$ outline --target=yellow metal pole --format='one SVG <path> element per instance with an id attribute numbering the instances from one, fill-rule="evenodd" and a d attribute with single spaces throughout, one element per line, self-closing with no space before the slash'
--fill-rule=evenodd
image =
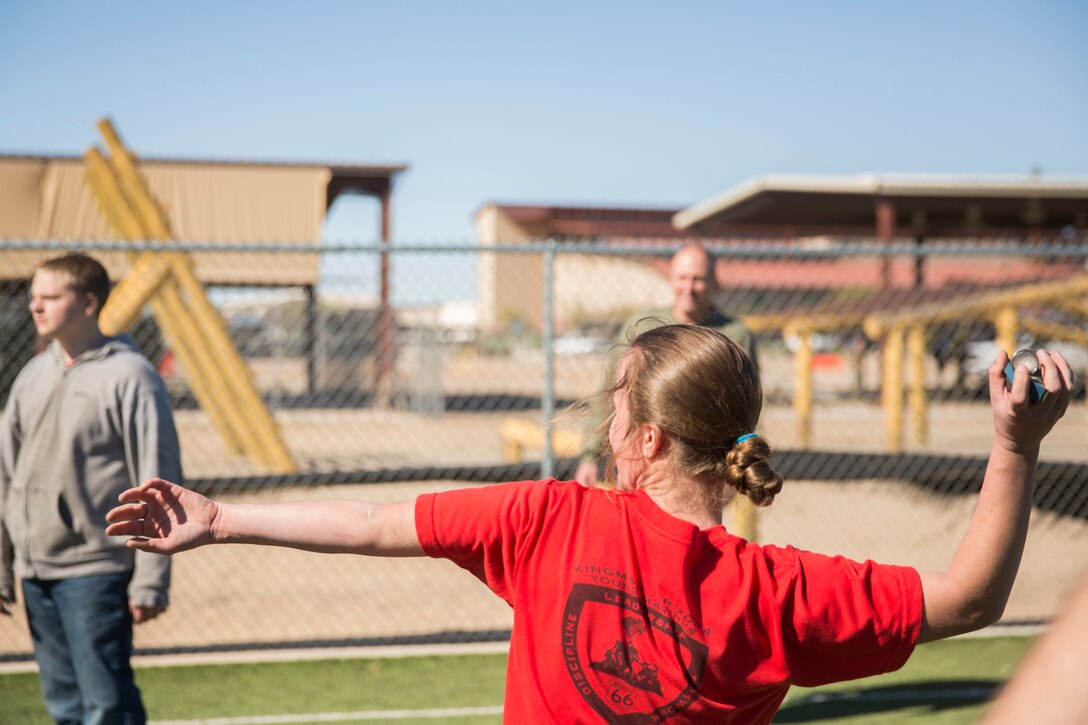
<path id="1" fill-rule="evenodd" d="M 915 444 L 922 446 L 926 445 L 928 432 L 927 419 L 927 406 L 925 382 L 925 361 L 926 349 L 924 327 L 917 325 L 910 328 L 907 341 L 910 370 L 910 386 L 909 405 L 911 412 L 913 427 L 912 431 Z"/>
<path id="2" fill-rule="evenodd" d="M 1001 348 L 1007 352 L 1010 357 L 1016 352 L 1017 348 L 1018 317 L 1016 308 L 1010 305 L 998 309 L 994 316 L 994 321 L 997 341 Z"/>
<path id="3" fill-rule="evenodd" d="M 799 341 L 798 347 L 794 355 L 795 385 L 794 407 L 797 418 L 798 447 L 805 451 L 810 447 L 812 426 L 811 422 L 813 393 L 812 374 L 812 358 L 811 331 L 807 329 L 797 329 L 796 334 Z"/>
<path id="4" fill-rule="evenodd" d="M 904 332 L 902 327 L 895 327 L 889 330 L 884 340 L 883 359 L 882 394 L 885 417 L 886 447 L 890 453 L 897 453 L 902 450 L 903 376 L 903 342 Z"/>

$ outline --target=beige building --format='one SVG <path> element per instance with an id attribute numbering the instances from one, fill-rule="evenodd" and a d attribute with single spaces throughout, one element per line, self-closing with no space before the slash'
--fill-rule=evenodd
<path id="1" fill-rule="evenodd" d="M 307 388 L 312 391 L 317 385 L 316 362 L 312 353 L 317 332 L 315 287 L 320 273 L 320 254 L 294 251 L 289 254 L 256 251 L 284 243 L 318 246 L 329 207 L 343 194 L 357 194 L 375 198 L 380 206 L 380 239 L 389 241 L 393 181 L 406 167 L 315 163 L 190 160 L 141 158 L 138 166 L 151 192 L 164 209 L 174 241 L 252 246 L 255 252 L 197 252 L 191 254 L 197 278 L 206 285 L 300 287 L 306 292 L 305 333 L 311 353 L 307 363 Z M 79 156 L 43 155 L 0 155 L 0 240 L 108 242 L 115 238 L 84 180 L 84 159 Z M 0 333 L 27 341 L 22 345 L 0 351 L 0 400 L 15 374 L 32 352 L 33 328 L 28 317 L 21 314 L 25 292 L 37 262 L 56 252 L 52 249 L 0 249 L 0 303 Z M 392 369 L 392 323 L 376 325 L 379 370 Z M 119 252 L 95 252 L 115 281 L 125 277 L 129 268 L 129 254 Z M 388 307 L 389 278 L 388 264 L 381 265 L 379 319 L 392 320 Z"/>
<path id="2" fill-rule="evenodd" d="M 395 176 L 408 168 L 404 165 L 374 166 L 303 163 L 156 159 L 140 159 L 140 169 L 154 197 L 164 206 L 175 241 L 246 244 L 257 248 L 277 243 L 318 244 L 328 209 L 341 194 L 361 194 L 377 198 L 382 208 L 382 239 L 388 239 L 392 184 Z M 0 155 L 0 239 L 108 241 L 114 237 L 83 179 L 84 163 L 80 156 Z M 312 286 L 318 281 L 318 254 L 296 254 L 290 264 L 272 261 L 268 255 L 232 254 L 194 254 L 197 276 L 206 284 Z M 14 252 L 0 250 L 0 279 L 16 281 L 28 278 L 43 251 Z M 115 280 L 128 269 L 124 254 L 101 255 Z"/>
<path id="3" fill-rule="evenodd" d="M 1082 238 L 1088 228 L 1088 179 L 992 176 L 858 174 L 854 175 L 770 175 L 755 177 L 682 210 L 486 204 L 476 215 L 477 238 L 482 245 L 517 244 L 532 240 L 597 241 L 629 247 L 648 244 L 670 247 L 696 238 L 718 247 L 731 244 L 795 246 L 799 249 L 826 247 L 840 241 L 928 243 L 949 241 L 1026 240 Z M 963 284 L 984 285 L 1018 284 L 1066 276 L 1080 269 L 1075 261 L 971 256 L 891 257 L 843 255 L 801 260 L 756 256 L 719 261 L 717 276 L 724 285 L 783 292 L 820 291 L 842 287 L 865 287 L 894 295 L 906 290 L 928 295 Z M 586 318 L 614 316 L 628 310 L 667 306 L 671 301 L 661 257 L 614 257 L 560 254 L 555 267 L 556 318 L 560 331 Z M 477 280 L 482 329 L 498 330 L 516 318 L 538 329 L 542 318 L 542 272 L 540 255 L 495 254 L 482 257 Z"/>
<path id="4" fill-rule="evenodd" d="M 670 223 L 677 210 L 621 208 L 507 205 L 488 203 L 475 216 L 477 239 L 481 245 L 514 245 L 550 239 L 562 242 L 609 242 L 628 248 L 640 245 L 673 245 L 682 240 Z M 554 270 L 555 313 L 558 330 L 568 329 L 586 320 L 614 317 L 630 310 L 669 305 L 672 297 L 660 261 L 646 256 L 617 257 L 586 254 L 558 254 Z M 477 291 L 482 331 L 502 330 L 516 319 L 539 331 L 543 320 L 543 255 L 507 253 L 483 254 L 479 262 Z"/>

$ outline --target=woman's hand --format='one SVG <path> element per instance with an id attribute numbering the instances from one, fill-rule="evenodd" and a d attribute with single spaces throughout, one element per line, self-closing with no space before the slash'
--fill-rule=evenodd
<path id="1" fill-rule="evenodd" d="M 123 492 L 118 498 L 123 504 L 107 512 L 106 519 L 109 524 L 106 530 L 107 535 L 135 537 L 126 542 L 128 546 L 144 551 L 169 555 L 214 542 L 214 527 L 220 512 L 220 504 L 173 483 L 160 479 L 151 479 L 140 486 Z"/>
<path id="2" fill-rule="evenodd" d="M 1006 353 L 1001 352 L 989 371 L 989 388 L 995 428 L 995 444 L 1015 453 L 1035 453 L 1041 441 L 1064 414 L 1070 402 L 1073 383 L 1073 372 L 1061 352 L 1039 349 L 1037 353 L 1044 385 L 1048 393 L 1042 401 L 1030 401 L 1029 388 L 1030 380 L 1027 369 L 1015 368 L 1012 388 L 1006 388 L 1004 369 L 1008 361 Z"/>

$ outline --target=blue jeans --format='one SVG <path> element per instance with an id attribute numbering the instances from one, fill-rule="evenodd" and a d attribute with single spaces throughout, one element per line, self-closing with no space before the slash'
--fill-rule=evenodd
<path id="1" fill-rule="evenodd" d="M 131 574 L 124 573 L 55 580 L 23 580 L 22 588 L 43 694 L 48 712 L 58 725 L 144 725 L 146 714 L 131 670 L 132 620 L 128 605 L 127 589 Z"/>

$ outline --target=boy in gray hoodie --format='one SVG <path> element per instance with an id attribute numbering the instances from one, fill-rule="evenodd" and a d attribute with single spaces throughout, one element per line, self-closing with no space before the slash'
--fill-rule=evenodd
<path id="1" fill-rule="evenodd" d="M 128 336 L 109 338 L 100 331 L 98 319 L 111 287 L 103 265 L 88 256 L 71 254 L 46 261 L 38 267 L 32 283 L 30 309 L 39 336 L 53 340 L 47 349 L 30 361 L 15 380 L 0 426 L 0 613 L 7 614 L 15 599 L 14 574 L 20 577 L 46 708 L 57 723 L 145 723 L 145 711 L 131 671 L 132 624 L 151 620 L 166 609 L 170 570 L 169 557 L 133 551 L 104 533 L 106 512 L 114 505 L 120 492 L 149 478 L 181 476 L 179 446 L 165 385 Z"/>

